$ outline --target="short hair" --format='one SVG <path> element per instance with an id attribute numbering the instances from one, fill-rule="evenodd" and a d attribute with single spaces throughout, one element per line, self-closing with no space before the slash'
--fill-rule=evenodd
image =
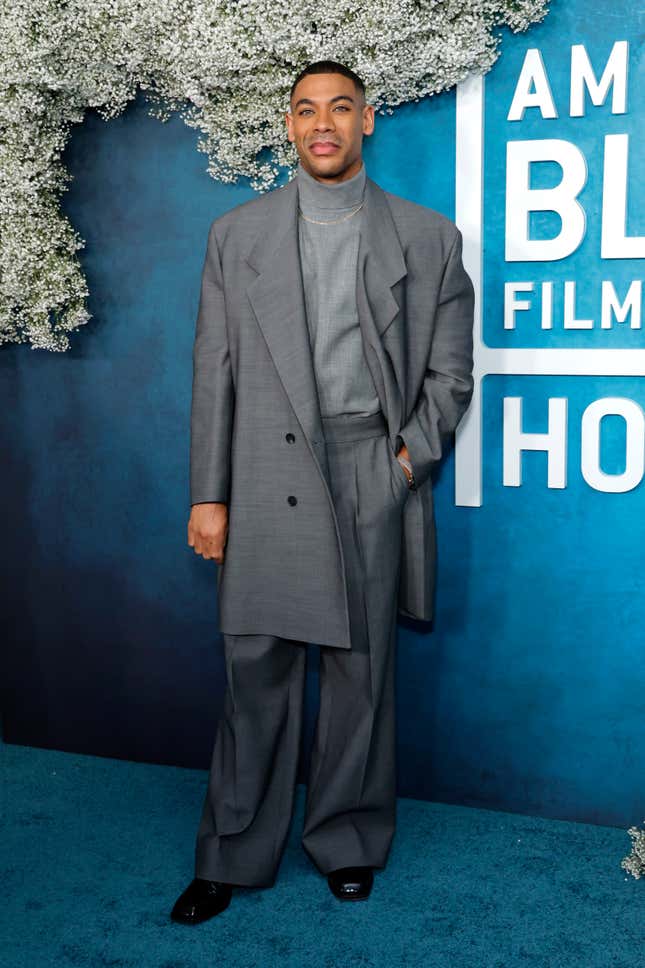
<path id="1" fill-rule="evenodd" d="M 339 73 L 352 80 L 357 91 L 365 98 L 365 86 L 363 80 L 352 70 L 343 64 L 332 60 L 319 60 L 308 65 L 299 73 L 293 82 L 290 91 L 289 100 L 291 103 L 295 89 L 300 80 L 309 75 L 314 74 Z"/>

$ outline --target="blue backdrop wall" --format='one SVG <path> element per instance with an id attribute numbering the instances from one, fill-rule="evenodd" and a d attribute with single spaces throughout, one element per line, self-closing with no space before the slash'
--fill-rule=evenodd
<path id="1" fill-rule="evenodd" d="M 625 236 L 643 234 L 643 21 L 627 3 L 576 2 L 554 3 L 546 21 L 525 35 L 502 34 L 503 55 L 485 81 L 479 109 L 450 92 L 377 117 L 376 133 L 363 144 L 367 173 L 386 189 L 442 211 L 460 223 L 477 283 L 481 328 L 478 380 L 481 404 L 454 454 L 444 463 L 436 485 L 440 575 L 434 628 L 400 621 L 397 660 L 399 794 L 616 825 L 639 823 L 645 815 L 645 702 L 643 650 L 643 482 L 637 477 L 644 446 L 638 416 L 645 404 L 642 329 L 635 327 L 637 299 L 627 320 L 601 329 L 601 282 L 610 279 L 622 301 L 643 263 L 631 255 L 600 257 L 605 135 L 630 134 Z M 6 741 L 150 761 L 207 767 L 226 680 L 217 626 L 216 566 L 197 557 L 186 543 L 191 352 L 206 237 L 212 218 L 252 196 L 248 183 L 225 187 L 210 180 L 194 133 L 178 117 L 163 125 L 148 117 L 141 97 L 122 117 L 106 124 L 91 112 L 75 133 L 65 158 L 75 178 L 63 206 L 88 245 L 80 255 L 89 280 L 91 322 L 72 336 L 72 349 L 63 355 L 9 346 L 0 351 L 4 469 L 1 486 L 7 521 L 2 574 L 4 665 L 2 711 Z M 554 259 L 505 259 L 508 141 L 566 140 L 584 155 L 588 177 L 577 198 L 587 214 L 584 237 L 569 255 Z M 595 107 L 587 94 L 585 116 L 569 116 L 571 47 L 582 44 L 599 80 L 616 41 L 628 41 L 627 109 L 612 113 L 612 91 Z M 521 120 L 507 119 L 527 50 L 539 49 L 558 117 L 545 118 L 539 107 L 527 107 Z M 513 441 L 508 398 L 521 400 L 521 431 L 546 433 L 550 398 L 567 400 L 566 423 L 552 424 L 551 452 L 521 452 L 521 484 L 513 480 Z M 582 446 L 582 414 L 595 400 L 633 401 L 626 418 L 609 411 L 596 427 L 600 445 L 596 478 L 580 470 L 585 446 L 593 463 L 593 421 Z M 477 210 L 477 161 L 455 146 L 459 124 L 482 126 L 482 206 Z M 317 649 L 308 651 L 307 717 L 300 776 L 302 782 L 317 704 Z M 530 214 L 531 238 L 553 238 L 567 221 L 547 212 Z M 577 281 L 576 317 L 593 320 L 587 328 L 564 327 L 564 283 Z M 562 169 L 548 160 L 531 165 L 530 189 L 554 187 Z M 504 322 L 504 284 L 533 281 L 515 297 L 533 301 Z M 575 350 L 561 363 L 539 353 L 508 366 L 502 349 Z M 553 324 L 543 326 L 544 281 L 552 283 Z M 548 462 L 556 468 L 559 453 L 567 468 L 566 483 L 547 480 Z M 481 469 L 479 499 L 455 497 L 456 476 L 473 493 Z M 602 486 L 631 470 L 629 490 L 602 490 Z M 601 350 L 588 365 L 582 349 Z"/>

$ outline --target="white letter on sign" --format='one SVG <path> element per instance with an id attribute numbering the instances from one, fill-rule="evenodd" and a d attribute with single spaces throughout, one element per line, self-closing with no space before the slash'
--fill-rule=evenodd
<path id="1" fill-rule="evenodd" d="M 521 310 L 528 310 L 532 307 L 530 300 L 516 299 L 516 293 L 521 292 L 531 292 L 534 287 L 533 282 L 506 282 L 504 288 L 504 329 L 515 330 L 515 312 Z"/>
<path id="2" fill-rule="evenodd" d="M 629 314 L 631 320 L 630 325 L 632 329 L 641 329 L 642 280 L 633 280 L 622 305 L 619 301 L 613 283 L 609 280 L 603 280 L 601 291 L 601 329 L 612 329 L 612 313 L 619 324 L 626 321 Z"/>
<path id="3" fill-rule="evenodd" d="M 588 179 L 585 156 L 573 143 L 559 139 L 544 140 L 507 142 L 505 253 L 506 261 L 551 261 L 565 258 L 577 249 L 585 235 L 585 212 L 576 198 Z M 533 211 L 554 211 L 560 216 L 562 224 L 560 232 L 552 239 L 529 239 L 529 213 Z M 562 179 L 556 187 L 545 189 L 530 189 L 530 170 L 531 162 L 554 161 L 562 170 Z"/>
<path id="4" fill-rule="evenodd" d="M 627 236 L 626 231 L 628 179 L 628 157 L 629 139 L 627 134 L 611 134 L 605 136 L 602 211 L 601 255 L 602 259 L 619 258 L 645 258 L 645 236 Z"/>
<path id="5" fill-rule="evenodd" d="M 526 107 L 538 107 L 543 118 L 556 118 L 557 114 L 546 72 L 539 49 L 528 49 L 525 57 L 507 117 L 508 121 L 522 121 Z"/>
<path id="6" fill-rule="evenodd" d="M 624 398 L 604 398 L 593 402 L 584 411 L 582 421 L 581 469 L 584 479 L 595 490 L 612 493 L 623 493 L 636 487 L 642 479 L 645 469 L 645 416 L 642 409 L 635 401 Z M 600 425 L 602 418 L 607 415 L 620 415 L 626 422 L 626 459 L 624 472 L 620 474 L 606 474 L 600 467 Z"/>
<path id="7" fill-rule="evenodd" d="M 548 433 L 525 433 L 521 431 L 522 413 L 522 397 L 506 397 L 503 402 L 504 406 L 503 447 L 503 486 L 520 486 L 522 481 L 521 472 L 521 454 L 523 450 L 544 451 L 548 452 L 548 488 L 566 488 L 567 428 L 567 398 L 550 398 L 548 402 Z"/>
<path id="8" fill-rule="evenodd" d="M 570 102 L 570 116 L 575 117 L 584 117 L 584 87 L 588 90 L 593 106 L 601 106 L 605 101 L 611 85 L 613 89 L 612 98 L 612 114 L 622 114 L 626 113 L 628 48 L 628 41 L 615 41 L 601 79 L 597 81 L 584 45 L 573 45 L 571 49 Z"/>

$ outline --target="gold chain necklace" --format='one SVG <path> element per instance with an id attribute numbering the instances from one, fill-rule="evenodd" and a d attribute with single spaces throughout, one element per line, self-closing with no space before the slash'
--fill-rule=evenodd
<path id="1" fill-rule="evenodd" d="M 341 217 L 341 218 L 323 221 L 314 219 L 306 216 L 300 207 L 298 209 L 299 213 L 306 221 L 324 225 L 329 224 L 334 224 L 340 222 L 349 218 L 356 214 L 364 205 L 364 199 L 356 209 L 348 214 Z"/>

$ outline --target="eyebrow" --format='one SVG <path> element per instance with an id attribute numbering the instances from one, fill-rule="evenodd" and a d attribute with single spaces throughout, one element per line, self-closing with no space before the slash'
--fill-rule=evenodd
<path id="1" fill-rule="evenodd" d="M 341 94 L 329 99 L 329 103 L 333 103 L 339 100 L 344 99 L 354 103 L 354 99 L 350 96 Z M 312 99 L 308 98 L 300 98 L 294 106 L 294 110 L 298 108 L 302 104 L 313 104 L 315 103 Z"/>

